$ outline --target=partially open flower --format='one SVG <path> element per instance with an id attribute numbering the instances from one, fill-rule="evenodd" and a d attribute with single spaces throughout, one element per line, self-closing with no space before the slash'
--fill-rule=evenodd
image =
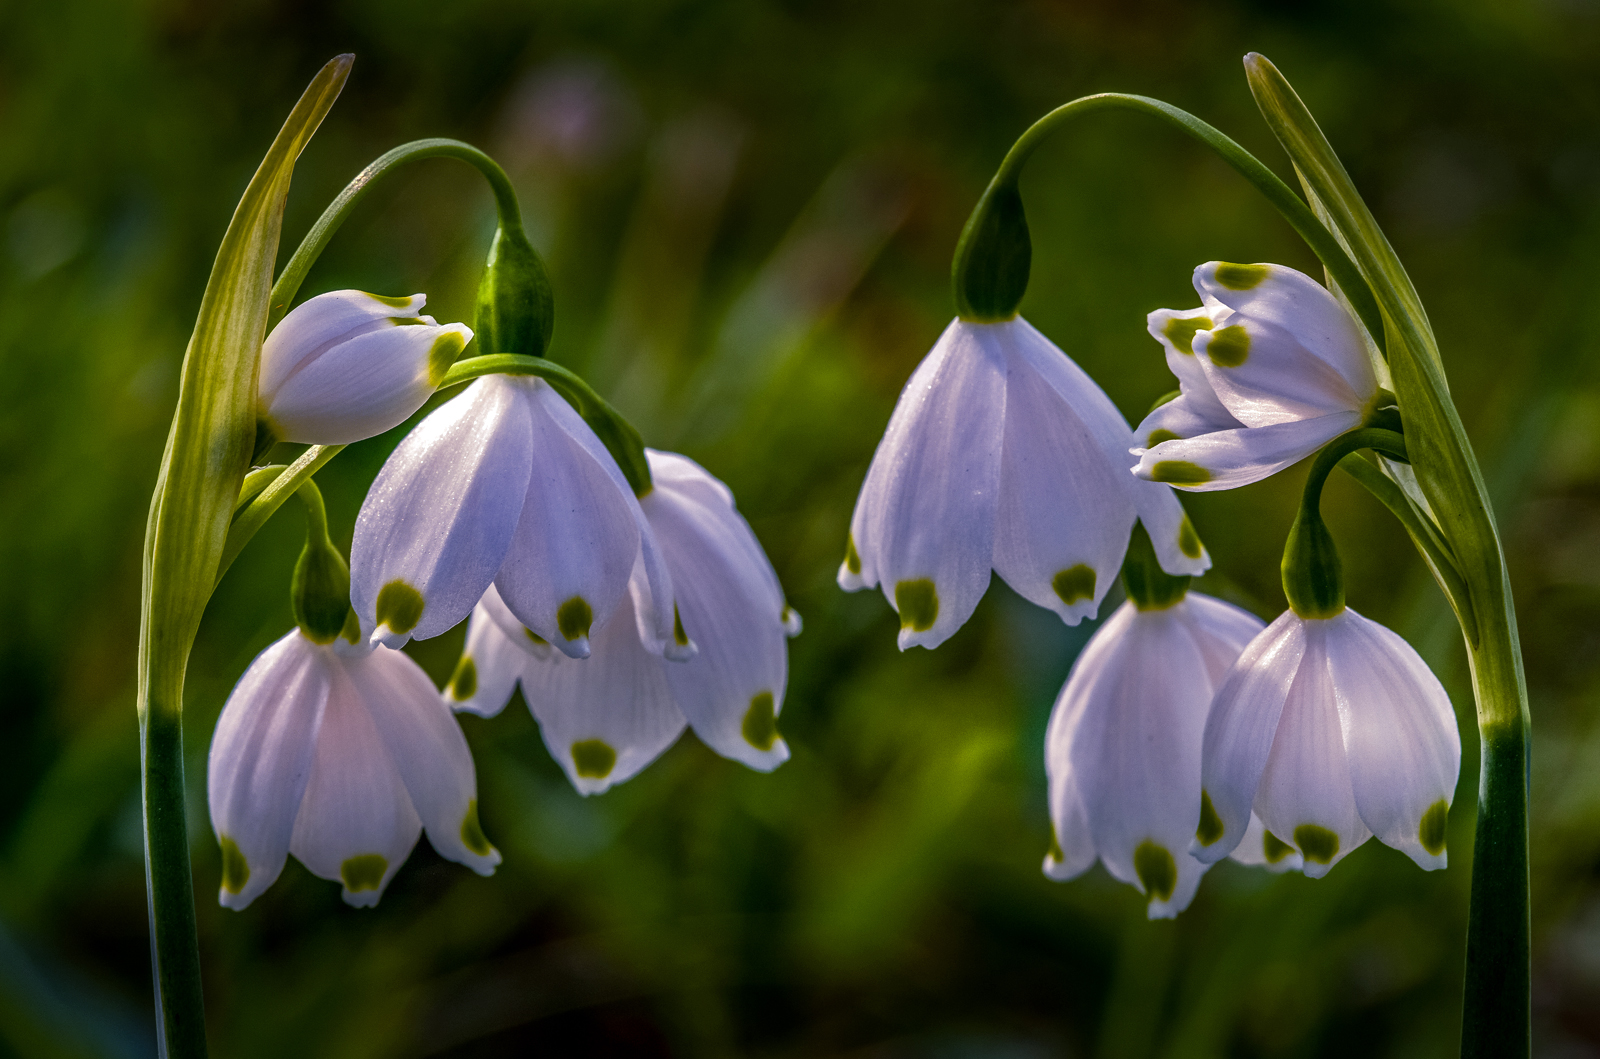
<path id="1" fill-rule="evenodd" d="M 1196 491 L 1230 489 L 1257 481 L 1304 458 L 1336 436 L 1361 425 L 1384 399 L 1357 322 L 1329 291 L 1304 274 L 1281 265 L 1210 262 L 1195 269 L 1193 283 L 1204 304 L 1200 309 L 1181 311 L 1162 309 L 1148 314 L 1148 330 L 1165 348 L 1167 363 L 1180 382 L 1180 396 L 1155 408 L 1135 429 L 1138 477 Z"/>
<path id="2" fill-rule="evenodd" d="M 474 765 L 462 731 L 425 673 L 406 654 L 384 648 L 373 650 L 341 640 L 318 645 L 298 628 L 258 655 L 230 696 L 219 719 L 209 754 L 208 787 L 211 820 L 222 850 L 221 904 L 242 909 L 276 880 L 290 852 L 317 876 L 344 883 L 343 900 L 354 906 L 374 906 L 425 827 L 434 850 L 487 876 L 501 860 L 479 826 Z"/>
<path id="3" fill-rule="evenodd" d="M 650 587 L 650 606 L 642 612 L 653 652 L 684 658 L 693 648 L 674 642 L 672 582 L 638 502 L 610 453 L 584 420 L 545 381 L 527 377 L 487 376 L 430 414 L 400 443 L 377 476 L 359 513 L 351 553 L 352 604 L 373 641 L 397 648 L 411 638 L 435 637 L 465 619 L 492 583 L 521 623 L 571 657 L 588 657 L 590 630 L 604 625 L 623 597 L 637 561 Z"/>
<path id="4" fill-rule="evenodd" d="M 1102 390 L 1055 345 L 1020 317 L 998 323 L 952 322 L 907 383 L 871 464 L 856 506 L 839 584 L 848 591 L 878 585 L 901 617 L 900 647 L 937 647 L 968 620 L 995 571 L 1022 596 L 1059 614 L 1070 625 L 1095 612 L 1120 567 L 1136 515 L 1147 527 L 1164 568 L 1175 575 L 1201 574 L 1210 561 L 1169 488 L 1129 476 L 1126 455 L 1133 439 L 1126 421 Z"/>
<path id="5" fill-rule="evenodd" d="M 677 591 L 679 643 L 693 642 L 699 650 L 684 662 L 667 661 L 649 647 L 650 629 L 635 616 L 650 611 L 650 583 L 638 568 L 618 609 L 593 635 L 589 660 L 575 663 L 561 656 L 520 623 L 492 586 L 473 612 L 465 652 L 444 698 L 455 708 L 489 716 L 503 709 L 519 680 L 549 748 L 581 793 L 597 793 L 636 774 L 675 741 L 687 722 L 712 750 L 766 772 L 788 759 L 789 752 L 776 727 L 787 680 L 787 637 L 799 633 L 800 619 L 786 604 L 774 571 L 726 487 L 697 464 L 676 454 L 646 450 L 655 487 L 639 503 L 658 540 Z"/>
<path id="6" fill-rule="evenodd" d="M 260 428 L 274 440 L 312 444 L 346 444 L 374 436 L 400 424 L 423 405 L 474 335 L 464 324 L 438 325 L 433 317 L 418 315 L 426 300 L 424 295 L 391 299 L 350 289 L 318 295 L 295 308 L 268 335 L 262 348 L 258 391 Z"/>
<path id="7" fill-rule="evenodd" d="M 1399 635 L 1345 607 L 1329 618 L 1304 618 L 1289 609 L 1251 642 L 1216 695 L 1205 730 L 1202 770 L 1206 812 L 1191 851 L 1204 862 L 1215 862 L 1246 840 L 1253 810 L 1268 833 L 1303 856 L 1305 874 L 1318 877 L 1373 834 L 1428 869 L 1446 867 L 1446 822 L 1459 771 L 1461 741 L 1446 691 L 1415 651 Z"/>
<path id="8" fill-rule="evenodd" d="M 1045 874 L 1062 881 L 1089 869 L 1098 857 L 1114 877 L 1137 887 L 1148 896 L 1150 918 L 1170 918 L 1188 906 L 1207 867 L 1186 852 L 1202 820 L 1200 785 L 1201 739 L 1212 695 L 1242 650 L 1264 625 L 1258 618 L 1225 602 L 1197 593 L 1142 594 L 1130 580 L 1130 598 L 1096 631 L 1077 659 L 1055 705 L 1045 739 L 1055 844 L 1044 861 Z"/>

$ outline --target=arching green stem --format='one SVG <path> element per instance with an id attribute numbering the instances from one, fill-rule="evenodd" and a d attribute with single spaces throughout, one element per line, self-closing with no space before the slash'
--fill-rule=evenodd
<path id="1" fill-rule="evenodd" d="M 567 369 L 544 358 L 509 354 L 497 354 L 471 358 L 455 363 L 439 385 L 442 389 L 492 374 L 531 375 L 544 379 L 580 414 L 610 451 L 637 496 L 642 497 L 651 492 L 652 482 L 641 436 L 635 428 L 601 397 L 579 376 Z"/>
<path id="2" fill-rule="evenodd" d="M 501 229 L 521 232 L 520 208 L 513 186 L 501 167 L 482 151 L 463 142 L 451 139 L 434 138 L 414 141 L 392 149 L 371 163 L 352 180 L 326 209 L 296 250 L 272 288 L 268 330 L 283 318 L 309 270 L 354 208 L 380 178 L 403 164 L 430 158 L 453 158 L 473 166 L 484 176 L 493 192 Z"/>
<path id="3" fill-rule="evenodd" d="M 248 542 L 280 506 L 296 493 L 300 486 L 346 446 L 340 445 L 310 447 L 289 467 L 265 467 L 252 470 L 244 482 L 228 534 L 215 580 L 219 582 Z"/>
<path id="4" fill-rule="evenodd" d="M 1035 122 L 1013 145 L 965 225 L 953 260 L 952 277 L 959 316 L 972 321 L 999 321 L 1013 317 L 1027 287 L 1031 247 L 1018 186 L 1021 171 L 1040 143 L 1065 122 L 1089 113 L 1107 110 L 1128 110 L 1149 114 L 1198 139 L 1257 188 L 1307 243 L 1348 298 L 1381 351 L 1384 346 L 1383 316 L 1363 276 L 1333 234 L 1320 222 L 1306 202 L 1268 168 L 1236 142 L 1199 118 L 1157 99 L 1120 93 L 1104 93 L 1083 97 L 1058 107 Z"/>

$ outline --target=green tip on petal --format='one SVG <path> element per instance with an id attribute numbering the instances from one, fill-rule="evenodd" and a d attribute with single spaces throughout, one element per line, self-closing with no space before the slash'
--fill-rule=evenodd
<path id="1" fill-rule="evenodd" d="M 1163 329 L 1163 334 L 1181 353 L 1193 355 L 1192 341 L 1195 334 L 1202 330 L 1209 330 L 1212 326 L 1212 321 L 1205 317 L 1180 318 L 1174 317 L 1167 322 Z"/>
<path id="2" fill-rule="evenodd" d="M 341 863 L 340 876 L 346 889 L 353 893 L 368 890 L 377 890 L 381 887 L 387 868 L 387 859 L 379 854 L 363 854 L 346 859 Z"/>
<path id="3" fill-rule="evenodd" d="M 1306 860 L 1321 864 L 1329 864 L 1337 856 L 1340 846 L 1339 836 L 1331 830 L 1312 824 L 1302 824 L 1295 828 L 1293 834 L 1294 842 Z"/>
<path id="4" fill-rule="evenodd" d="M 376 602 L 376 624 L 387 626 L 396 633 L 404 634 L 414 629 L 420 620 L 425 606 L 424 598 L 418 590 L 401 579 L 396 579 L 383 586 L 380 590 Z"/>
<path id="5" fill-rule="evenodd" d="M 478 801 L 474 799 L 469 802 L 468 808 L 462 823 L 460 833 L 462 841 L 468 850 L 480 856 L 488 856 L 494 852 L 494 847 L 487 839 L 481 827 L 478 811 Z"/>
<path id="6" fill-rule="evenodd" d="M 1244 364 L 1248 360 L 1250 349 L 1250 335 L 1242 325 L 1234 325 L 1214 332 L 1210 341 L 1206 348 L 1206 354 L 1212 362 L 1220 367 L 1235 368 Z"/>
<path id="7" fill-rule="evenodd" d="M 1192 486 L 1204 484 L 1212 480 L 1213 476 L 1209 470 L 1191 461 L 1163 460 L 1155 463 L 1151 469 L 1151 478 L 1155 481 L 1180 486 Z"/>
<path id="8" fill-rule="evenodd" d="M 453 330 L 444 332 L 437 336 L 432 345 L 428 357 L 428 377 L 430 385 L 437 388 L 465 348 L 465 339 L 461 333 Z"/>
<path id="9" fill-rule="evenodd" d="M 1446 835 L 1449 807 L 1447 802 L 1441 799 L 1430 806 L 1421 818 L 1419 830 L 1420 843 L 1428 853 L 1435 856 L 1442 854 L 1446 848 Z"/>
<path id="10" fill-rule="evenodd" d="M 1152 448 L 1164 442 L 1174 440 L 1182 440 L 1181 435 L 1170 430 L 1157 428 L 1150 433 L 1147 439 L 1147 447 Z"/>
<path id="11" fill-rule="evenodd" d="M 1269 864 L 1276 864 L 1280 862 L 1293 851 L 1293 847 L 1279 839 L 1269 831 L 1263 830 L 1263 855 Z"/>
<path id="12" fill-rule="evenodd" d="M 1269 272 L 1268 266 L 1261 264 L 1241 264 L 1225 262 L 1219 262 L 1215 270 L 1215 280 L 1222 286 L 1233 291 L 1246 291 L 1258 286 L 1267 276 Z"/>
<path id="13" fill-rule="evenodd" d="M 763 752 L 770 751 L 778 738 L 775 713 L 775 702 L 773 694 L 768 691 L 763 691 L 752 697 L 749 707 L 743 719 L 741 730 L 743 737 L 751 746 Z"/>
<path id="14" fill-rule="evenodd" d="M 1052 580 L 1052 588 L 1063 603 L 1069 606 L 1078 601 L 1093 598 L 1097 579 L 1095 571 L 1086 564 L 1080 563 L 1056 573 Z"/>
<path id="15" fill-rule="evenodd" d="M 470 700 L 476 693 L 478 682 L 475 663 L 470 655 L 462 655 L 449 684 L 452 698 L 459 702 Z"/>
<path id="16" fill-rule="evenodd" d="M 1177 883 L 1176 863 L 1170 852 L 1152 841 L 1146 840 L 1137 847 L 1134 854 L 1135 872 L 1151 901 L 1166 901 L 1170 899 Z"/>
<path id="17" fill-rule="evenodd" d="M 847 538 L 847 547 L 845 561 L 846 568 L 852 575 L 860 575 L 862 567 L 861 560 L 852 535 Z"/>
<path id="18" fill-rule="evenodd" d="M 901 618 L 902 627 L 917 632 L 928 631 L 935 623 L 940 609 L 936 587 L 932 580 L 926 578 L 899 582 L 895 589 L 895 604 Z"/>
<path id="19" fill-rule="evenodd" d="M 688 636 L 685 631 L 682 623 L 681 614 L 678 607 L 675 602 L 674 607 L 674 624 L 673 635 L 675 643 L 680 646 L 687 646 L 690 641 Z"/>
<path id="20" fill-rule="evenodd" d="M 1203 846 L 1211 846 L 1223 836 L 1225 829 L 1224 825 L 1215 809 L 1208 792 L 1202 790 L 1199 822 L 1196 832 L 1196 839 Z"/>
<path id="21" fill-rule="evenodd" d="M 588 739 L 575 742 L 571 748 L 575 770 L 580 777 L 595 779 L 603 779 L 611 773 L 615 766 L 617 755 L 612 747 L 600 739 Z"/>
<path id="22" fill-rule="evenodd" d="M 250 876 L 250 869 L 246 859 L 233 839 L 224 835 L 219 838 L 222 863 L 222 875 L 221 886 L 227 893 L 236 895 L 240 893 L 247 884 Z"/>
<path id="23" fill-rule="evenodd" d="M 581 596 L 574 596 L 559 606 L 556 617 L 558 631 L 567 641 L 573 641 L 588 635 L 593 621 L 593 612 L 589 604 Z"/>

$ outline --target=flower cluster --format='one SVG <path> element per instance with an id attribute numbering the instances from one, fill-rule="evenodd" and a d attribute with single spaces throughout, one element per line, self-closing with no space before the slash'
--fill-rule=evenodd
<path id="1" fill-rule="evenodd" d="M 297 628 L 258 656 L 230 696 L 213 738 L 208 779 L 212 820 L 223 855 L 221 902 L 241 909 L 274 882 L 290 852 L 318 876 L 342 881 L 347 903 L 374 905 L 424 829 L 436 851 L 488 875 L 501 859 L 479 825 L 473 758 L 452 709 L 494 716 L 520 682 L 552 752 L 581 793 L 596 793 L 639 772 L 689 726 L 718 753 L 767 772 L 789 757 L 776 725 L 787 681 L 787 639 L 801 628 L 769 561 L 724 484 L 682 455 L 645 450 L 652 482 L 637 496 L 612 453 L 562 395 L 539 377 L 490 374 L 435 410 L 400 442 L 375 480 L 357 519 L 349 568 L 327 538 L 320 499 L 307 500 L 312 527 L 293 582 Z M 423 298 L 394 299 L 342 291 L 310 300 L 284 319 L 263 347 L 259 413 L 267 437 L 335 445 L 396 426 L 422 405 L 472 336 L 466 327 L 395 315 L 420 309 Z M 446 632 L 471 615 L 466 651 L 442 695 L 401 646 Z"/>
<path id="2" fill-rule="evenodd" d="M 1401 426 L 1361 327 L 1336 297 L 1309 277 L 1282 266 L 1210 262 L 1194 271 L 1201 309 L 1151 312 L 1148 332 L 1160 342 L 1181 389 L 1132 431 L 1104 393 L 1068 357 L 1018 316 L 992 323 L 956 319 L 909 380 L 870 467 L 855 510 L 839 582 L 847 590 L 880 585 L 901 618 L 900 646 L 937 646 L 970 618 L 993 570 L 1025 597 L 1073 623 L 1096 613 L 1119 566 L 1128 600 L 1090 637 L 1051 713 L 1045 748 L 1053 840 L 1043 868 L 1052 879 L 1074 878 L 1097 860 L 1147 896 L 1151 917 L 1173 916 L 1189 904 L 1207 867 L 1221 858 L 1319 876 L 1373 834 L 1427 868 L 1444 867 L 1446 821 L 1459 770 L 1460 742 L 1448 696 L 1424 662 L 1401 637 L 1345 607 L 1337 553 L 1316 509 L 1326 467 L 1316 469 L 1283 566 L 1291 608 L 1269 625 L 1233 605 L 1187 589 L 1210 561 L 1170 487 L 1211 491 L 1248 485 L 1324 449 L 1334 462 L 1353 447 L 1328 444 L 1362 428 Z"/>

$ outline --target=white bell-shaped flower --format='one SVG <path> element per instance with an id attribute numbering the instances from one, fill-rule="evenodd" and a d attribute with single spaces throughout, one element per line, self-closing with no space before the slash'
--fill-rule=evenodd
<path id="1" fill-rule="evenodd" d="M 210 750 L 207 786 L 212 824 L 222 850 L 221 905 L 242 909 L 277 879 L 290 852 L 317 876 L 344 883 L 343 900 L 357 907 L 374 905 L 425 827 L 434 850 L 487 876 L 501 860 L 479 825 L 473 760 L 458 724 L 421 668 L 402 652 L 347 643 L 317 644 L 297 628 L 257 656 L 230 696 L 219 719 Z"/>
<path id="2" fill-rule="evenodd" d="M 1129 476 L 1126 456 L 1134 438 L 1124 418 L 1100 388 L 1062 351 L 1020 317 L 997 324 L 954 320 L 907 382 L 871 464 L 853 515 L 847 552 L 837 580 L 847 591 L 879 585 L 902 619 L 898 645 L 936 647 L 965 623 L 989 585 L 991 568 L 1026 599 L 1055 611 L 1070 625 L 1095 612 L 1119 569 L 1136 515 L 1148 528 L 1164 568 L 1175 575 L 1199 574 L 1209 567 L 1209 558 L 1169 488 Z"/>
<path id="3" fill-rule="evenodd" d="M 376 478 L 358 516 L 351 553 L 352 604 L 373 642 L 398 648 L 411 638 L 431 638 L 461 622 L 493 583 L 516 618 L 570 657 L 588 657 L 590 630 L 602 627 L 621 602 L 637 562 L 649 583 L 651 606 L 641 612 L 654 653 L 686 658 L 693 647 L 674 642 L 672 580 L 635 496 L 610 453 L 588 425 L 547 382 L 531 377 L 487 376 L 430 414 L 399 444 Z"/>
<path id="4" fill-rule="evenodd" d="M 1330 292 L 1307 275 L 1281 265 L 1210 262 L 1195 269 L 1193 283 L 1204 304 L 1197 310 L 1156 310 L 1148 315 L 1148 332 L 1164 346 L 1167 363 L 1180 382 L 1180 396 L 1155 408 L 1136 429 L 1137 476 L 1195 491 L 1229 489 L 1255 482 L 1308 456 L 1336 436 L 1361 425 L 1384 398 L 1358 324 Z"/>
<path id="5" fill-rule="evenodd" d="M 1445 690 L 1417 653 L 1399 635 L 1345 607 L 1331 617 L 1307 619 L 1287 610 L 1249 644 L 1215 697 L 1205 729 L 1202 770 L 1206 809 L 1191 852 L 1209 864 L 1248 840 L 1252 809 L 1268 833 L 1303 856 L 1305 874 L 1317 878 L 1373 834 L 1428 869 L 1446 867 L 1446 822 L 1460 767 L 1460 742 L 1455 717 Z"/>
<path id="6" fill-rule="evenodd" d="M 714 751 L 766 772 L 787 760 L 790 751 L 775 727 L 787 681 L 787 638 L 800 632 L 799 616 L 786 604 L 774 570 L 724 484 L 683 456 L 646 449 L 655 487 L 640 502 L 677 588 L 677 642 L 698 648 L 683 662 L 665 661 L 650 644 L 651 626 L 635 617 L 650 610 L 650 582 L 639 566 L 615 615 L 593 635 L 590 658 L 576 663 L 552 652 L 541 636 L 522 626 L 495 588 L 489 588 L 473 613 L 463 656 L 444 696 L 453 707 L 491 717 L 503 709 L 519 681 L 551 752 L 581 793 L 597 793 L 636 774 L 675 741 L 687 723 Z"/>
<path id="7" fill-rule="evenodd" d="M 258 391 L 258 413 L 263 428 L 276 440 L 312 444 L 345 444 L 371 437 L 399 425 L 424 404 L 474 335 L 465 324 L 438 325 L 432 317 L 418 314 L 427 299 L 420 294 L 405 298 L 382 297 L 351 289 L 321 294 L 297 306 L 268 334 L 262 347 Z"/>
<path id="8" fill-rule="evenodd" d="M 1264 626 L 1255 616 L 1215 598 L 1192 592 L 1177 599 L 1157 598 L 1126 602 L 1095 632 L 1077 659 L 1055 705 L 1047 730 L 1045 754 L 1055 843 L 1044 860 L 1044 873 L 1057 880 L 1070 879 L 1091 867 L 1098 856 L 1112 876 L 1146 893 L 1150 918 L 1170 918 L 1188 906 L 1207 867 L 1187 854 L 1201 820 L 1201 740 L 1212 696 L 1243 649 Z"/>

